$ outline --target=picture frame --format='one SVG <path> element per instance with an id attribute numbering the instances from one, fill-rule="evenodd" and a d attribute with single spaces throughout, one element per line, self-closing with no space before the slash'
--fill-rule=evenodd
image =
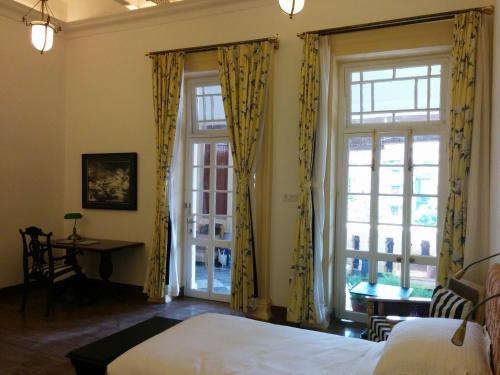
<path id="1" fill-rule="evenodd" d="M 82 154 L 82 207 L 90 209 L 135 210 L 137 210 L 137 153 L 101 153 L 99 154 Z"/>

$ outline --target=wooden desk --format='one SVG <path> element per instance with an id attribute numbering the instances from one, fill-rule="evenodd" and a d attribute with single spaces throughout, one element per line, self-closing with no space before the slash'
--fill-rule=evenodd
<path id="1" fill-rule="evenodd" d="M 417 315 L 428 314 L 430 298 L 425 298 L 411 297 L 414 288 L 403 288 L 398 286 L 394 286 L 381 284 L 371 284 L 367 282 L 360 282 L 350 290 L 350 293 L 366 296 L 368 317 L 375 315 Z"/>
<path id="2" fill-rule="evenodd" d="M 52 246 L 54 248 L 60 248 L 65 249 L 68 251 L 79 251 L 99 253 L 100 254 L 99 275 L 108 284 L 113 271 L 112 257 L 112 253 L 126 249 L 139 247 L 145 244 L 141 242 L 134 242 L 103 239 L 99 239 L 85 238 L 81 241 L 95 241 L 98 243 L 89 244 L 79 241 L 67 243 L 68 239 L 60 239 L 53 241 Z"/>

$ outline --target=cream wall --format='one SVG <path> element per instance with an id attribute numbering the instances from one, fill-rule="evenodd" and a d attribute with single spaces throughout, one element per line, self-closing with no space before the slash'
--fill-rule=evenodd
<path id="1" fill-rule="evenodd" d="M 31 47 L 29 29 L 22 24 L 16 14 L 0 5 L 0 34 L 2 38 L 0 45 L 0 217 L 1 238 L 0 247 L 0 288 L 22 283 L 22 253 L 21 240 L 18 230 L 30 225 L 36 225 L 53 232 L 57 237 L 62 234 L 63 221 L 64 151 L 64 42 L 58 40 L 53 51 L 42 56 Z"/>
<path id="2" fill-rule="evenodd" d="M 82 230 L 86 235 L 142 241 L 147 244 L 143 250 L 131 250 L 116 255 L 114 281 L 143 285 L 151 239 L 154 210 L 155 148 L 150 77 L 150 62 L 143 54 L 148 51 L 186 47 L 255 38 L 279 34 L 280 48 L 276 53 L 276 70 L 274 80 L 273 190 L 272 195 L 270 278 L 271 297 L 274 305 L 286 306 L 289 262 L 294 240 L 296 203 L 283 202 L 283 194 L 298 194 L 297 158 L 298 84 L 302 44 L 295 34 L 300 31 L 390 19 L 490 4 L 490 0 L 423 0 L 417 1 L 383 0 L 375 2 L 370 0 L 317 0 L 307 2 L 304 12 L 290 20 L 280 12 L 276 5 L 277 1 L 260 1 L 257 8 L 247 9 L 239 4 L 227 5 L 221 10 L 201 10 L 150 21 L 140 20 L 135 24 L 115 24 L 92 30 L 80 29 L 67 32 L 66 89 L 66 151 L 64 207 L 66 211 L 81 210 L 81 154 L 91 152 L 119 152 L 134 151 L 139 153 L 138 212 L 126 212 L 95 210 L 84 210 L 85 218 L 82 222 Z M 88 259 L 87 269 L 95 269 L 98 259 Z"/>

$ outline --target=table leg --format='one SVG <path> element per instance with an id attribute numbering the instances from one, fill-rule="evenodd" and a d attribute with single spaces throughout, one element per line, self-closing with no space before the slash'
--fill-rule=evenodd
<path id="1" fill-rule="evenodd" d="M 101 252 L 100 255 L 99 273 L 101 278 L 107 283 L 109 283 L 109 278 L 111 277 L 113 270 L 112 257 L 112 253 L 110 252 Z"/>
<path id="2" fill-rule="evenodd" d="M 112 252 L 101 252 L 100 255 L 99 274 L 104 283 L 105 287 L 110 293 L 113 298 L 119 301 L 122 301 L 122 298 L 120 297 L 118 292 L 114 286 L 109 280 L 111 276 L 113 271 L 112 256 Z"/>

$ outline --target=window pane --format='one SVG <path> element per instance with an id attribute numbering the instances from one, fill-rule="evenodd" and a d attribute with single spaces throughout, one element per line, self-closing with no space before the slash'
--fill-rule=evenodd
<path id="1" fill-rule="evenodd" d="M 441 80 L 440 76 L 435 78 L 431 78 L 430 81 L 430 107 L 433 108 L 440 108 L 440 100 L 441 96 L 440 87 Z"/>
<path id="2" fill-rule="evenodd" d="M 438 191 L 439 173 L 439 167 L 413 167 L 413 194 L 426 194 L 437 195 Z"/>
<path id="3" fill-rule="evenodd" d="M 419 135 L 413 137 L 413 164 L 418 165 L 438 165 L 440 157 L 439 158 L 440 148 L 440 135 Z"/>
<path id="4" fill-rule="evenodd" d="M 229 147 L 227 143 L 219 143 L 215 145 L 216 163 L 217 166 L 227 166 L 228 164 L 229 152 Z"/>
<path id="5" fill-rule="evenodd" d="M 205 108 L 204 106 L 205 114 L 205 119 L 208 120 L 212 120 L 214 119 L 212 109 L 212 102 L 211 97 L 204 97 L 204 102 Z"/>
<path id="6" fill-rule="evenodd" d="M 417 108 L 421 109 L 425 109 L 429 107 L 427 102 L 428 96 L 428 79 L 420 79 L 418 80 L 417 89 Z"/>
<path id="7" fill-rule="evenodd" d="M 391 113 L 379 113 L 375 114 L 364 114 L 362 117 L 364 125 L 365 124 L 375 124 L 392 123 L 393 121 L 393 114 Z"/>
<path id="8" fill-rule="evenodd" d="M 361 116 L 359 115 L 352 115 L 351 118 L 351 124 L 360 124 L 361 120 Z"/>
<path id="9" fill-rule="evenodd" d="M 363 72 L 363 81 L 370 80 L 393 79 L 393 70 L 391 69 L 385 69 L 383 70 L 377 70 L 367 71 Z"/>
<path id="10" fill-rule="evenodd" d="M 203 97 L 197 97 L 196 100 L 197 118 L 198 121 L 201 121 L 205 120 L 204 109 L 204 104 L 203 106 L 204 100 L 203 102 Z"/>
<path id="11" fill-rule="evenodd" d="M 231 241 L 232 239 L 232 217 L 226 216 L 219 216 L 215 218 L 215 239 L 218 240 Z"/>
<path id="12" fill-rule="evenodd" d="M 382 137 L 380 140 L 380 165 L 404 165 L 405 161 L 405 137 Z"/>
<path id="13" fill-rule="evenodd" d="M 412 226 L 410 230 L 411 236 L 411 254 L 421 256 L 429 256 L 436 257 L 437 251 L 437 228 Z"/>
<path id="14" fill-rule="evenodd" d="M 428 72 L 428 67 L 427 65 L 425 66 L 418 66 L 414 67 L 400 68 L 396 69 L 396 75 L 395 73 L 396 78 L 418 77 L 419 76 L 427 76 Z"/>
<path id="15" fill-rule="evenodd" d="M 208 190 L 210 185 L 210 168 L 197 167 L 193 167 L 192 178 L 192 189 L 195 190 Z"/>
<path id="16" fill-rule="evenodd" d="M 348 153 L 349 151 L 348 161 L 349 165 L 371 165 L 372 161 L 372 137 L 353 137 L 348 139 Z"/>
<path id="17" fill-rule="evenodd" d="M 432 65 L 431 68 L 431 75 L 440 75 L 441 73 L 441 64 L 437 65 Z"/>
<path id="18" fill-rule="evenodd" d="M 206 247 L 202 246 L 192 245 L 191 248 L 193 263 L 194 272 L 192 272 L 193 278 L 191 282 L 191 288 L 197 290 L 204 291 L 208 291 L 208 283 L 207 279 L 208 273 L 208 252 Z"/>
<path id="19" fill-rule="evenodd" d="M 412 297 L 425 297 L 430 298 L 435 287 L 436 270 L 436 266 L 430 265 L 410 264 L 410 287 L 413 288 Z"/>
<path id="20" fill-rule="evenodd" d="M 225 115 L 223 103 L 222 96 L 215 96 L 213 97 L 214 111 L 214 119 L 220 119 L 224 120 L 225 119 Z"/>
<path id="21" fill-rule="evenodd" d="M 378 222 L 385 224 L 402 224 L 403 210 L 403 198 L 396 196 L 379 196 L 378 218 Z"/>
<path id="22" fill-rule="evenodd" d="M 351 295 L 349 291 L 358 284 L 363 281 L 368 281 L 368 269 L 369 265 L 368 260 L 360 258 L 346 258 L 346 279 L 345 294 L 346 292 L 345 309 L 348 311 L 353 311 L 366 313 L 366 300 L 364 296 L 353 294 Z"/>
<path id="23" fill-rule="evenodd" d="M 360 73 L 358 72 L 352 72 L 351 75 L 351 80 L 352 82 L 356 82 L 360 80 Z"/>
<path id="24" fill-rule="evenodd" d="M 431 197 L 420 196 L 418 197 L 412 197 L 412 224 L 432 226 L 437 226 L 437 198 Z"/>
<path id="25" fill-rule="evenodd" d="M 351 223 L 347 223 L 346 249 L 352 250 L 369 251 L 369 240 L 370 226 L 369 224 Z"/>
<path id="26" fill-rule="evenodd" d="M 404 180 L 404 167 L 379 167 L 379 194 L 403 194 Z"/>
<path id="27" fill-rule="evenodd" d="M 194 232 L 194 237 L 197 238 L 208 238 L 209 234 L 209 220 L 208 216 L 194 215 L 193 214 L 192 226 L 193 224 Z"/>
<path id="28" fill-rule="evenodd" d="M 231 254 L 232 252 L 230 248 L 215 247 L 214 258 L 214 264 L 213 287 L 213 292 L 219 294 L 230 294 L 231 281 Z"/>
<path id="29" fill-rule="evenodd" d="M 351 112 L 358 113 L 356 112 L 361 112 L 360 95 L 360 85 L 358 84 L 354 84 L 352 85 L 351 86 Z"/>
<path id="30" fill-rule="evenodd" d="M 232 215 L 232 193 L 221 192 L 217 192 L 216 195 L 216 215 Z"/>
<path id="31" fill-rule="evenodd" d="M 207 192 L 197 191 L 193 191 L 192 194 L 192 213 L 199 214 L 209 214 L 209 193 Z"/>
<path id="32" fill-rule="evenodd" d="M 371 96 L 372 96 L 371 88 L 371 84 L 363 84 L 363 112 L 371 112 L 372 110 L 372 106 L 371 104 L 372 100 Z"/>
<path id="33" fill-rule="evenodd" d="M 402 244 L 402 226 L 388 225 L 378 225 L 378 252 L 382 253 L 393 254 L 401 254 Z"/>
<path id="34" fill-rule="evenodd" d="M 441 112 L 439 111 L 430 111 L 430 121 L 439 121 L 441 117 Z"/>
<path id="35" fill-rule="evenodd" d="M 356 222 L 370 222 L 370 195 L 348 195 L 347 220 L 347 221 L 351 222 L 355 221 Z"/>
<path id="36" fill-rule="evenodd" d="M 204 86 L 204 94 L 206 95 L 221 94 L 221 86 L 219 85 L 214 85 L 212 86 Z"/>
<path id="37" fill-rule="evenodd" d="M 348 178 L 348 193 L 370 193 L 371 187 L 371 178 L 372 172 L 371 167 L 360 167 L 357 166 L 353 167 L 349 167 Z"/>
<path id="38" fill-rule="evenodd" d="M 377 283 L 385 285 L 401 286 L 401 263 L 393 261 L 377 261 Z"/>
<path id="39" fill-rule="evenodd" d="M 210 164 L 210 144 L 205 144 L 195 143 L 197 144 L 193 144 L 193 164 L 194 166 L 198 166 L 202 165 L 209 166 Z"/>
<path id="40" fill-rule="evenodd" d="M 398 80 L 400 81 L 378 82 L 374 83 L 374 110 L 378 111 L 414 109 L 415 105 L 415 80 Z"/>
<path id="41" fill-rule="evenodd" d="M 232 191 L 233 185 L 233 183 L 232 168 L 217 168 L 216 171 L 216 190 Z"/>
<path id="42" fill-rule="evenodd" d="M 427 111 L 413 111 L 409 112 L 396 112 L 394 118 L 395 118 L 395 122 L 418 122 L 427 121 Z"/>

